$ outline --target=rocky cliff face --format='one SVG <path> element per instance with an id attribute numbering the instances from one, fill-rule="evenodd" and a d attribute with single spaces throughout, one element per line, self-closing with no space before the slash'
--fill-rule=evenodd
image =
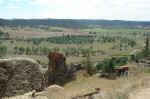
<path id="1" fill-rule="evenodd" d="M 13 58 L 9 59 L 0 59 L 0 94 L 6 94 L 3 96 L 11 96 L 20 95 L 30 91 L 34 89 L 37 89 L 41 87 L 42 78 L 42 74 L 39 69 L 40 65 L 35 61 L 31 59 L 27 58 Z"/>

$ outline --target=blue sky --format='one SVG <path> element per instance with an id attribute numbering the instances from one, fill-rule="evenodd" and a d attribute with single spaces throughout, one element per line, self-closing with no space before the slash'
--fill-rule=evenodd
<path id="1" fill-rule="evenodd" d="M 23 18 L 27 19 L 34 18 L 49 18 L 74 19 L 104 19 L 123 20 L 149 20 L 150 22 L 150 0 L 0 0 L 0 18 L 10 19 L 15 18 Z"/>

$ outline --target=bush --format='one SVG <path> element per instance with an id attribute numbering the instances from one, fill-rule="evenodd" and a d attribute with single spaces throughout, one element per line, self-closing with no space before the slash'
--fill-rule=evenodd
<path id="1" fill-rule="evenodd" d="M 30 47 L 26 47 L 26 55 L 30 55 L 32 53 L 32 49 Z"/>
<path id="2" fill-rule="evenodd" d="M 38 45 L 41 43 L 42 39 L 37 38 L 33 38 L 32 40 L 33 44 Z"/>
<path id="3" fill-rule="evenodd" d="M 105 69 L 110 66 L 108 66 L 110 63 L 113 64 L 113 68 L 114 66 L 123 66 L 124 65 L 127 64 L 128 61 L 128 56 L 112 56 L 112 58 L 109 59 L 106 59 L 103 61 L 98 63 L 98 64 L 96 65 L 96 68 L 97 70 L 102 70 L 102 71 L 105 71 Z M 112 63 L 111 62 L 112 62 Z M 107 71 L 107 70 L 106 71 Z"/>
<path id="4" fill-rule="evenodd" d="M 87 73 L 87 74 L 92 75 L 96 73 L 96 68 L 92 66 L 91 59 L 90 61 L 90 56 L 88 55 L 86 57 L 86 61 L 82 63 L 84 63 L 84 67 Z"/>
<path id="5" fill-rule="evenodd" d="M 96 69 L 98 70 L 102 70 L 105 65 L 104 62 L 98 62 L 100 63 L 96 64 Z"/>
<path id="6" fill-rule="evenodd" d="M 104 61 L 104 65 L 102 69 L 103 74 L 104 73 L 106 73 L 110 74 L 114 72 L 114 66 L 113 59 L 109 59 L 111 60 L 106 60 Z"/>
<path id="7" fill-rule="evenodd" d="M 122 66 L 126 64 L 127 64 L 128 60 L 128 56 L 114 56 L 116 57 L 112 57 L 114 65 L 117 66 Z"/>
<path id="8" fill-rule="evenodd" d="M 19 54 L 24 54 L 25 50 L 25 48 L 23 47 L 19 47 L 18 51 L 19 49 Z"/>
<path id="9" fill-rule="evenodd" d="M 7 46 L 1 45 L 0 48 L 0 55 L 6 55 L 7 53 Z"/>
<path id="10" fill-rule="evenodd" d="M 141 59 L 145 57 L 148 57 L 150 54 L 150 50 L 144 50 L 138 53 L 136 54 L 138 55 L 132 56 L 132 60 L 137 62 Z"/>

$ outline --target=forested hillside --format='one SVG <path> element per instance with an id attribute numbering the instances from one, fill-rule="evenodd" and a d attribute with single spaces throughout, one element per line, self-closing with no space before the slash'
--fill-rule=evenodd
<path id="1" fill-rule="evenodd" d="M 148 27 L 150 26 L 150 22 L 146 21 L 130 21 L 114 20 L 91 20 L 75 19 L 20 19 L 6 20 L 0 19 L 0 25 L 2 26 L 7 25 L 11 25 L 15 26 L 19 25 L 26 26 L 31 26 L 35 27 L 39 25 L 46 25 L 56 27 L 74 28 L 88 28 L 96 27 L 113 28 L 134 28 L 138 26 L 144 27 Z"/>

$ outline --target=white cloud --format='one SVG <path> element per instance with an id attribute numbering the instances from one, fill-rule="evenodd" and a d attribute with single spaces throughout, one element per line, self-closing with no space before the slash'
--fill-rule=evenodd
<path id="1" fill-rule="evenodd" d="M 22 7 L 11 4 L 8 4 L 7 8 L 12 8 L 17 9 Z"/>
<path id="2" fill-rule="evenodd" d="M 0 4 L 4 3 L 3 2 L 3 0 L 0 0 Z"/>
<path id="3" fill-rule="evenodd" d="M 149 12 L 150 6 L 150 0 L 11 0 L 14 1 L 19 2 L 23 1 L 27 3 L 24 4 L 30 4 L 26 6 L 30 6 L 29 7 L 33 6 L 33 12 L 34 12 L 31 18 L 33 18 L 33 16 L 37 18 L 74 18 L 84 18 L 89 19 L 87 18 L 104 19 L 113 19 L 117 20 L 121 19 L 128 20 L 150 20 L 150 10 Z M 14 5 L 10 5 L 7 7 L 12 8 L 21 8 L 19 7 Z M 38 11 L 35 11 L 34 7 L 39 8 Z M 2 1 L 4 0 L 0 0 L 0 2 Z M 34 13 L 37 12 L 36 14 Z"/>
<path id="4" fill-rule="evenodd" d="M 25 0 L 12 0 L 16 2 L 21 2 Z"/>
<path id="5" fill-rule="evenodd" d="M 50 0 L 34 0 L 32 1 L 36 4 L 48 4 L 52 1 Z"/>

